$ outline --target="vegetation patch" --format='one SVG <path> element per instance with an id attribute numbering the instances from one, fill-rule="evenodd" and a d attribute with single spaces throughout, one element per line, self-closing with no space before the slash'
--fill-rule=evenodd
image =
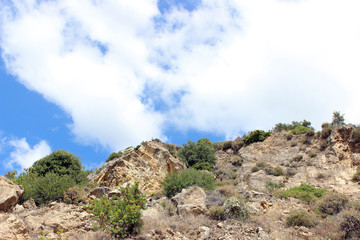
<path id="1" fill-rule="evenodd" d="M 253 130 L 255 131 L 251 131 L 248 135 L 243 138 L 244 143 L 248 145 L 255 142 L 260 142 L 265 140 L 270 134 L 270 132 L 266 132 L 262 130 Z"/>
<path id="2" fill-rule="evenodd" d="M 355 182 L 360 182 L 360 166 L 358 166 L 356 172 L 352 177 L 352 180 Z"/>
<path id="3" fill-rule="evenodd" d="M 295 129 L 291 130 L 291 133 L 295 135 L 306 134 L 309 130 L 309 128 L 304 126 L 297 126 Z"/>
<path id="4" fill-rule="evenodd" d="M 118 158 L 122 156 L 122 153 L 121 152 L 115 153 L 117 152 L 113 152 L 113 154 L 112 152 L 106 160 L 106 162 L 108 162 L 116 158 Z"/>
<path id="5" fill-rule="evenodd" d="M 297 210 L 299 211 L 291 211 L 289 215 L 286 219 L 286 224 L 288 227 L 301 226 L 307 227 L 310 228 L 315 226 L 315 218 L 313 215 L 302 210 Z"/>
<path id="6" fill-rule="evenodd" d="M 348 202 L 348 201 L 347 197 L 338 193 L 334 192 L 329 192 L 322 198 L 319 204 L 319 206 L 318 208 L 320 212 L 326 215 L 333 215 L 337 214 L 345 208 L 345 206 Z"/>
<path id="7" fill-rule="evenodd" d="M 215 181 L 213 175 L 205 172 L 190 168 L 191 169 L 184 170 L 179 173 L 175 174 L 168 174 L 165 179 L 162 183 L 162 186 L 167 197 L 172 197 L 177 193 L 181 192 L 181 190 L 190 186 L 194 186 L 195 185 L 203 188 L 209 190 L 215 189 Z"/>
<path id="8" fill-rule="evenodd" d="M 276 195 L 281 198 L 293 197 L 301 200 L 307 203 L 315 202 L 318 199 L 323 196 L 326 192 L 326 190 L 321 188 L 317 188 L 304 183 L 303 182 L 300 186 L 291 188 L 287 190 L 281 190 L 276 192 Z"/>

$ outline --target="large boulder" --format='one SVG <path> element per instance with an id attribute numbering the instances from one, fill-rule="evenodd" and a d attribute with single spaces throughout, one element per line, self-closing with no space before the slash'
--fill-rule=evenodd
<path id="1" fill-rule="evenodd" d="M 10 180 L 4 177 L 0 176 L 0 211 L 9 209 L 13 206 L 15 206 L 24 190 L 23 191 L 23 187 L 15 184 Z"/>
<path id="2" fill-rule="evenodd" d="M 181 215 L 191 214 L 195 214 L 195 215 L 204 213 L 206 210 L 206 195 L 203 189 L 199 187 L 195 186 L 187 189 L 183 189 L 181 193 L 179 193 L 172 198 L 171 200 L 177 208 L 178 210 L 178 214 Z"/>
<path id="3" fill-rule="evenodd" d="M 130 148 L 122 151 L 122 156 L 104 164 L 88 177 L 92 181 L 98 182 L 101 186 L 116 187 L 126 182 L 140 181 L 140 188 L 148 192 L 153 192 L 161 189 L 161 181 L 163 181 L 168 173 L 172 173 L 179 172 L 187 167 L 177 158 L 170 153 L 166 144 L 156 140 L 152 141 L 144 142 L 137 148 Z"/>

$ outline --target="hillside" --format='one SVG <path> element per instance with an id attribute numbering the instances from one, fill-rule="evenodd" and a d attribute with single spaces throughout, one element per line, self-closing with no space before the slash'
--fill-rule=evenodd
<path id="1" fill-rule="evenodd" d="M 128 239 L 353 239 L 360 237 L 360 185 L 352 179 L 360 162 L 360 139 L 357 127 L 349 124 L 333 130 L 324 127 L 322 131 L 317 133 L 309 131 L 305 134 L 292 134 L 288 131 L 272 133 L 263 141 L 235 146 L 241 139 L 214 144 L 216 151 L 217 162 L 214 167 L 215 189 L 207 190 L 197 187 L 190 187 L 169 198 L 162 192 L 161 183 L 168 173 L 178 173 L 187 168 L 176 155 L 178 147 L 155 140 L 144 142 L 139 147 L 123 150 L 119 156 L 104 164 L 87 177 L 99 186 L 87 194 L 92 200 L 105 195 L 117 195 L 116 186 L 131 182 L 140 181 L 140 189 L 147 193 L 147 209 L 142 211 L 143 226 L 141 233 Z M 105 231 L 95 228 L 96 222 L 90 219 L 91 215 L 76 204 L 53 203 L 42 207 L 15 204 L 17 200 L 0 214 L 2 225 L 0 229 L 0 239 L 39 239 L 40 232 L 48 232 L 48 237 L 55 239 L 59 230 L 63 230 L 62 237 L 71 239 L 111 239 L 112 235 Z M 288 189 L 299 187 L 302 183 L 303 189 L 290 193 Z M 300 223 L 291 218 L 301 212 Z M 238 212 L 238 217 L 231 217 L 232 211 Z"/>

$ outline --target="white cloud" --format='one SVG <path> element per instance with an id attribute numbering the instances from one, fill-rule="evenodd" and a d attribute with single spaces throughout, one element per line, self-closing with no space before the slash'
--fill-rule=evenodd
<path id="1" fill-rule="evenodd" d="M 8 143 L 9 146 L 13 148 L 13 150 L 10 154 L 10 158 L 6 165 L 7 168 L 12 169 L 14 168 L 14 164 L 17 165 L 21 166 L 22 169 L 30 167 L 36 161 L 50 154 L 51 153 L 51 149 L 49 145 L 48 145 L 46 141 L 42 140 L 37 144 L 32 147 L 30 147 L 30 146 L 26 140 L 26 138 L 20 138 L 22 139 L 18 139 L 10 140 Z"/>
<path id="2" fill-rule="evenodd" d="M 154 1 L 111 1 L 69 0 L 37 3 L 30 1 L 16 1 L 17 10 L 15 18 L 8 8 L 2 8 L 1 47 L 8 67 L 24 85 L 42 94 L 49 100 L 57 104 L 72 116 L 73 122 L 71 128 L 78 141 L 87 144 L 99 143 L 115 150 L 155 137 L 165 138 L 164 127 L 210 131 L 232 137 L 241 132 L 257 128 L 270 129 L 275 123 L 308 119 L 318 128 L 322 121 L 330 120 L 332 111 L 341 110 L 350 122 L 359 122 L 360 116 L 357 106 L 360 96 L 357 92 L 360 74 L 359 66 L 360 62 L 360 3 L 355 0 L 344 2 L 339 0 L 295 1 L 261 0 L 257 1 L 237 0 L 224 1 L 216 0 L 205 0 L 193 13 L 178 8 L 161 16 Z M 107 49 L 105 55 L 99 48 L 99 43 Z M 154 16 L 162 20 L 154 23 Z M 165 110 L 156 110 L 166 104 Z M 159 66 L 168 66 L 168 71 Z"/>

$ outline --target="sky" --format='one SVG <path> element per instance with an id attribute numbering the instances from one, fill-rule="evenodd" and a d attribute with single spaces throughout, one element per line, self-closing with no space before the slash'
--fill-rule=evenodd
<path id="1" fill-rule="evenodd" d="M 80 157 L 86 169 L 93 169 L 102 164 L 111 152 L 138 145 L 143 141 L 159 138 L 165 142 L 180 144 L 206 137 L 214 142 L 233 139 L 255 129 L 271 130 L 276 123 L 307 120 L 319 131 L 322 122 L 331 121 L 332 112 L 339 111 L 344 114 L 346 122 L 358 124 L 360 120 L 359 102 L 360 68 L 360 2 L 356 0 L 182 0 L 139 0 L 135 1 L 97 0 L 0 0 L 0 174 L 29 167 L 36 161 L 58 149 L 64 149 Z"/>

